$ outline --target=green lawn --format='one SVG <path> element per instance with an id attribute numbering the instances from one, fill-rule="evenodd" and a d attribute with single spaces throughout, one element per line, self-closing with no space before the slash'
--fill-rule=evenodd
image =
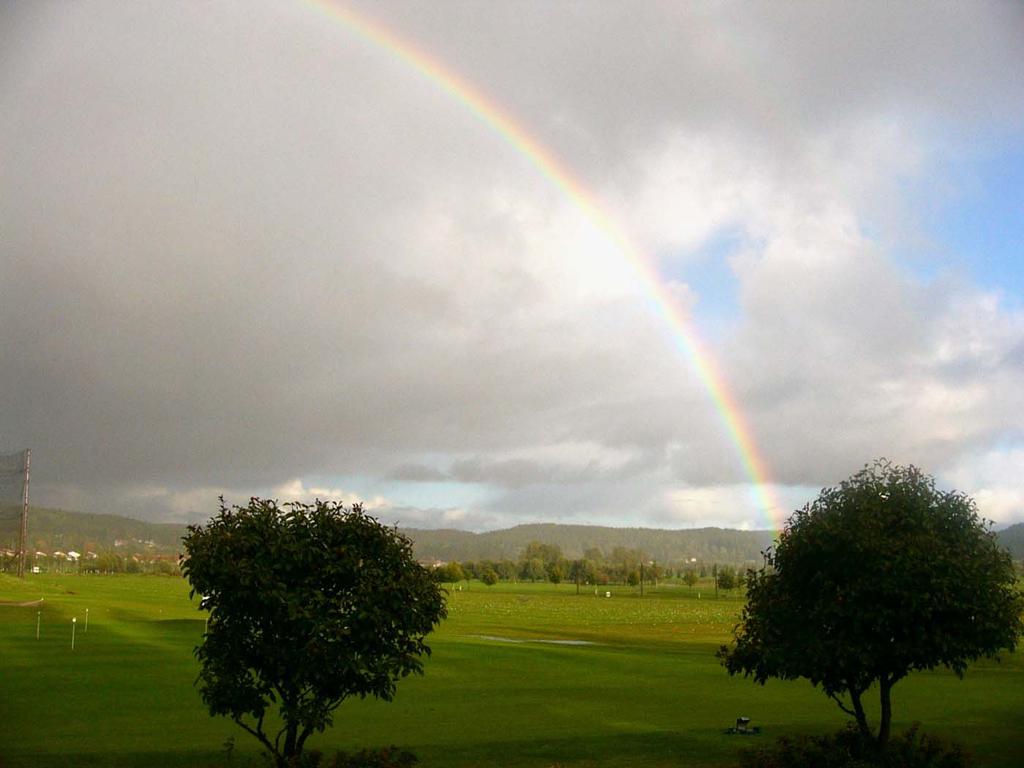
<path id="1" fill-rule="evenodd" d="M 611 588 L 611 599 L 590 590 L 577 597 L 573 585 L 499 585 L 490 588 L 475 583 L 449 595 L 450 616 L 434 636 L 425 676 L 401 681 L 395 702 L 351 701 L 339 708 L 335 728 L 309 744 L 321 750 L 395 744 L 413 750 L 427 766 L 729 766 L 737 749 L 791 732 L 819 732 L 838 728 L 845 720 L 836 707 L 806 682 L 756 684 L 726 676 L 712 653 L 727 638 L 742 603 L 737 596 L 715 600 L 708 590 L 664 586 L 640 599 L 633 588 Z M 127 766 L 260 765 L 254 740 L 229 722 L 207 716 L 192 685 L 197 670 L 191 651 L 203 632 L 203 617 L 188 600 L 186 583 L 181 579 L 139 576 L 31 576 L 25 582 L 0 575 L 0 600 L 45 599 L 42 608 L 0 606 L 0 766 Z M 917 674 L 894 689 L 897 728 L 919 719 L 927 729 L 969 744 L 983 767 L 1024 765 L 1024 661 L 1019 654 L 973 666 L 963 681 L 945 673 Z M 721 732 L 740 714 L 750 716 L 766 733 L 759 738 L 727 737 Z M 237 746 L 230 763 L 222 745 L 233 735 Z M 71 617 L 78 617 L 75 651 L 71 650 Z M 556 644 L 540 640 L 585 641 L 590 644 Z M 41 609 L 41 638 L 34 637 Z"/>

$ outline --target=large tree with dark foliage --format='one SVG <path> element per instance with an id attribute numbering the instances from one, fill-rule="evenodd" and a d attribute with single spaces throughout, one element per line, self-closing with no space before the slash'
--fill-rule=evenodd
<path id="1" fill-rule="evenodd" d="M 440 588 L 413 557 L 410 540 L 364 513 L 358 503 L 350 509 L 333 502 L 279 504 L 254 497 L 246 507 L 226 507 L 221 499 L 220 513 L 205 526 L 190 526 L 184 541 L 187 557 L 182 568 L 203 608 L 210 611 L 207 632 L 195 652 L 201 666 L 197 684 L 211 714 L 228 716 L 262 743 L 281 768 L 301 754 L 308 736 L 331 725 L 334 711 L 348 696 L 393 698 L 398 678 L 422 671 L 421 656 L 430 652 L 423 639 L 447 613 Z M 279 730 L 267 730 L 267 714 L 276 706 L 282 724 Z"/>
<path id="2" fill-rule="evenodd" d="M 933 479 L 913 466 L 897 466 L 880 459 L 834 488 L 829 488 L 791 517 L 773 549 L 765 553 L 765 568 L 749 574 L 747 601 L 732 646 L 723 646 L 717 654 L 730 674 L 742 673 L 763 684 L 770 678 L 807 678 L 854 718 L 862 735 L 884 746 L 890 737 L 892 687 L 912 671 L 946 666 L 961 677 L 970 661 L 1006 649 L 1014 649 L 1022 631 L 1022 601 L 1009 554 L 998 546 L 995 535 L 978 515 L 974 500 L 959 491 L 939 491 Z M 877 736 L 871 731 L 865 711 L 864 695 L 876 684 L 881 704 Z"/>

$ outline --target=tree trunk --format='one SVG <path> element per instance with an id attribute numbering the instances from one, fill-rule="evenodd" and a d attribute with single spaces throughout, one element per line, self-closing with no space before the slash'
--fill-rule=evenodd
<path id="1" fill-rule="evenodd" d="M 869 727 L 861 699 L 861 691 L 850 689 L 850 695 L 854 710 L 855 716 L 859 731 L 865 739 L 870 739 L 873 735 Z"/>
<path id="2" fill-rule="evenodd" d="M 883 675 L 880 680 L 880 699 L 881 707 L 880 724 L 877 742 L 879 746 L 884 748 L 890 738 L 892 712 L 891 707 L 891 691 L 893 682 L 888 675 Z"/>
<path id="3" fill-rule="evenodd" d="M 287 723 L 286 737 L 281 758 L 282 761 L 281 766 L 289 766 L 301 748 L 297 746 L 297 739 L 298 723 Z"/>

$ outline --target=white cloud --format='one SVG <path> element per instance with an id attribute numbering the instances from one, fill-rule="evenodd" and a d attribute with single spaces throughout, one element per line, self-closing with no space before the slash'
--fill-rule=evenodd
<path id="1" fill-rule="evenodd" d="M 749 484 L 732 484 L 670 488 L 665 493 L 665 510 L 654 518 L 665 527 L 693 527 L 712 526 L 746 529 L 779 529 L 794 511 L 815 498 L 820 488 L 772 485 L 760 490 Z M 768 509 L 764 506 L 766 497 L 779 505 Z M 750 511 L 752 507 L 758 511 L 753 516 Z"/>
<path id="2" fill-rule="evenodd" d="M 1001 523 L 1024 522 L 1024 448 L 1008 448 L 988 450 L 959 457 L 952 466 L 941 474 L 939 479 L 952 488 L 966 492 L 974 498 L 983 517 Z"/>
<path id="3" fill-rule="evenodd" d="M 271 495 L 282 503 L 294 501 L 298 502 L 311 503 L 316 500 L 337 502 L 350 506 L 354 504 L 362 504 L 368 511 L 383 510 L 392 506 L 391 502 L 382 496 L 377 495 L 370 498 L 364 498 L 358 494 L 346 491 L 339 488 L 333 488 L 316 485 L 307 486 L 302 479 L 296 478 L 271 488 Z"/>
<path id="4" fill-rule="evenodd" d="M 508 142 L 413 68 L 339 27 L 316 25 L 302 4 L 202 12 L 188 6 L 83 3 L 42 11 L 4 9 L 18 23 L 0 26 L 0 156 L 12 194 L 0 196 L 0 319 L 8 438 L 37 449 L 41 499 L 152 516 L 206 515 L 218 493 L 359 501 L 417 520 L 472 527 L 535 518 L 755 524 L 757 514 L 738 455 L 711 400 L 655 311 L 619 234 L 665 271 L 668 291 L 690 315 L 714 314 L 714 300 L 680 278 L 727 237 L 737 313 L 713 349 L 785 499 L 840 480 L 877 455 L 943 468 L 1022 438 L 1024 421 L 1024 315 L 961 274 L 926 281 L 903 260 L 906 245 L 931 266 L 924 223 L 907 188 L 957 182 L 947 160 L 1024 124 L 1024 100 L 1014 78 L 1021 48 L 1020 13 L 1005 5 L 917 7 L 864 4 L 794 9 L 776 4 L 685 6 L 502 4 L 423 7 L 374 3 L 367 11 L 476 83 L 552 152 L 600 213 L 589 213 Z M 420 508 L 414 480 L 440 483 L 453 477 L 488 494 Z M 357 478 L 359 488 L 406 479 L 400 496 L 362 496 L 310 478 Z M 994 476 L 977 487 L 1005 500 L 986 502 L 1012 518 L 1014 486 Z"/>

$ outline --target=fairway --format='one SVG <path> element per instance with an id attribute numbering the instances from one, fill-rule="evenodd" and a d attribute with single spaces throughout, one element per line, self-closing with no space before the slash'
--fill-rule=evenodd
<path id="1" fill-rule="evenodd" d="M 394 703 L 351 700 L 338 708 L 333 729 L 311 740 L 309 747 L 327 751 L 394 744 L 415 751 L 424 766 L 727 766 L 738 749 L 787 733 L 828 731 L 846 722 L 833 704 L 804 681 L 760 685 L 728 677 L 713 656 L 716 646 L 727 640 L 742 603 L 738 596 L 720 598 L 682 586 L 664 586 L 640 598 L 633 587 L 591 589 L 577 596 L 573 585 L 474 584 L 449 594 L 450 617 L 432 637 L 425 677 L 402 680 Z M 0 601 L 45 600 L 40 607 L 0 606 L 0 766 L 119 766 L 260 765 L 254 740 L 227 720 L 209 718 L 192 686 L 198 668 L 191 652 L 203 633 L 203 616 L 188 599 L 188 584 L 179 578 L 144 576 L 36 576 L 21 581 L 0 575 Z M 1024 744 L 1018 717 L 1024 709 L 1024 664 L 1018 654 L 973 665 L 962 682 L 948 672 L 918 673 L 894 688 L 896 729 L 919 719 L 926 729 L 968 744 L 981 766 L 1009 767 L 1024 764 Z M 739 714 L 748 716 L 765 731 L 761 737 L 729 737 L 722 733 Z M 228 737 L 234 737 L 233 755 L 224 750 Z M 74 651 L 71 647 L 72 618 L 76 616 Z"/>

